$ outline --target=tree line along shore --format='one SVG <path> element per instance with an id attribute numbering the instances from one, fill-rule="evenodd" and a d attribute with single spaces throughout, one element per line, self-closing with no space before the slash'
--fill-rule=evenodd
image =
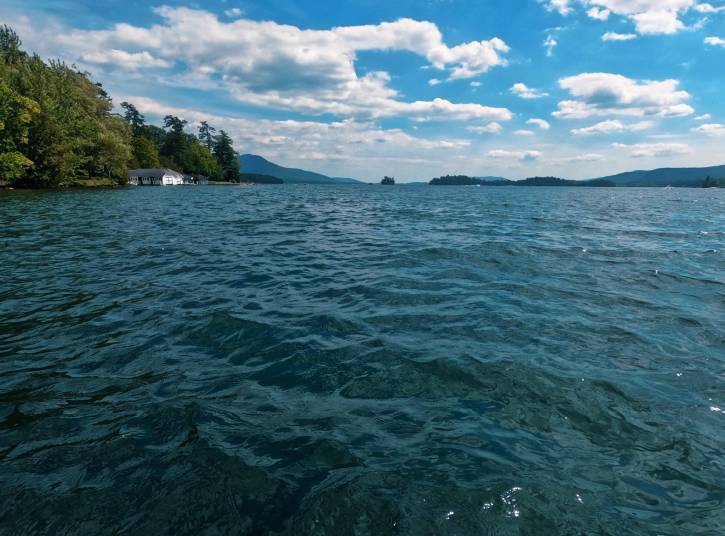
<path id="1" fill-rule="evenodd" d="M 45 62 L 36 54 L 31 55 L 21 49 L 21 39 L 12 28 L 4 24 L 0 29 L 0 187 L 51 188 L 79 185 L 99 186 L 126 183 L 129 169 L 144 168 L 170 168 L 192 176 L 202 176 L 213 180 L 235 182 L 240 180 L 239 161 L 230 136 L 223 130 L 217 131 L 206 122 L 202 122 L 196 135 L 186 132 L 187 121 L 172 115 L 164 117 L 163 127 L 147 124 L 144 117 L 132 103 L 122 102 L 123 115 L 113 113 L 113 101 L 101 84 L 93 81 L 90 75 L 60 61 Z"/>

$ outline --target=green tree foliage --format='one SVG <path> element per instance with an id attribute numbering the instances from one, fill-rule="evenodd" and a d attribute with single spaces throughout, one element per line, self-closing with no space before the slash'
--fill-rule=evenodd
<path id="1" fill-rule="evenodd" d="M 125 101 L 121 103 L 121 107 L 124 111 L 123 117 L 132 131 L 131 156 L 129 167 L 132 169 L 145 168 L 157 168 L 161 166 L 158 147 L 160 146 L 164 139 L 165 134 L 162 129 L 158 129 L 159 133 L 151 132 L 151 128 L 146 125 L 145 118 L 134 105 Z"/>
<path id="2" fill-rule="evenodd" d="M 189 171 L 185 171 L 194 175 L 200 175 L 214 179 L 221 178 L 222 174 L 221 167 L 215 158 L 206 147 L 195 143 L 191 143 L 184 155 L 185 166 Z"/>
<path id="3" fill-rule="evenodd" d="M 175 116 L 167 115 L 164 119 L 164 126 L 166 130 L 166 134 L 160 152 L 162 159 L 162 163 L 167 167 L 178 169 L 182 169 L 185 154 L 189 141 L 184 131 L 184 127 L 188 124 L 186 121 Z"/>
<path id="4" fill-rule="evenodd" d="M 130 155 L 131 131 L 121 119 L 112 114 L 112 102 L 101 86 L 92 82 L 87 73 L 82 73 L 58 61 L 44 62 L 37 55 L 29 56 L 20 49 L 20 40 L 12 29 L 3 25 L 0 29 L 0 82 L 3 86 L 2 113 L 7 113 L 2 134 L 5 145 L 2 158 L 4 179 L 14 184 L 41 187 L 56 187 L 71 182 L 75 179 L 102 175 L 121 181 L 125 179 Z M 10 138 L 14 138 L 14 149 L 7 149 Z"/>
<path id="5" fill-rule="evenodd" d="M 157 148 L 157 152 L 163 144 L 165 139 L 166 133 L 163 128 L 159 127 L 155 125 L 146 125 L 143 132 L 149 139 L 153 141 Z"/>
<path id="6" fill-rule="evenodd" d="M 131 147 L 128 143 L 128 131 L 125 124 L 121 121 L 114 120 L 99 131 L 97 141 L 89 147 L 88 164 L 89 178 L 100 173 L 109 178 L 117 178 L 121 183 L 125 183 L 127 179 L 126 173 L 128 163 L 131 157 L 132 151 Z"/>
<path id="7" fill-rule="evenodd" d="M 164 167 L 195 176 L 202 176 L 214 179 L 222 179 L 222 168 L 208 147 L 209 141 L 206 136 L 211 136 L 215 129 L 202 121 L 198 137 L 186 132 L 187 120 L 171 115 L 164 117 L 164 128 L 146 124 L 145 118 L 132 103 L 124 102 L 120 105 L 124 111 L 123 116 L 133 133 L 131 168 L 153 168 Z"/>
<path id="8" fill-rule="evenodd" d="M 39 107 L 35 101 L 17 94 L 4 81 L 0 79 L 0 184 L 12 183 L 22 177 L 33 164 L 22 152 L 27 146 L 30 124 L 34 115 L 39 114 Z"/>
<path id="9" fill-rule="evenodd" d="M 13 63 L 23 58 L 24 54 L 21 49 L 21 40 L 15 31 L 7 25 L 0 26 L 0 55 L 2 55 L 2 60 L 6 63 Z"/>
<path id="10" fill-rule="evenodd" d="M 149 137 L 144 135 L 136 135 L 133 140 L 133 155 L 131 169 L 139 169 L 158 168 L 161 166 L 157 144 Z"/>
<path id="11" fill-rule="evenodd" d="M 121 107 L 125 110 L 124 117 L 133 130 L 134 135 L 138 134 L 142 132 L 145 125 L 145 118 L 137 109 L 134 105 L 125 101 L 121 103 Z"/>
<path id="12" fill-rule="evenodd" d="M 232 141 L 230 137 L 224 130 L 220 130 L 220 133 L 215 138 L 213 153 L 222 170 L 224 180 L 231 181 L 239 181 L 240 175 L 240 168 L 238 156 L 234 150 Z"/>
<path id="13" fill-rule="evenodd" d="M 122 103 L 122 107 L 126 110 L 125 119 L 134 130 L 134 164 L 140 168 L 167 167 L 190 175 L 214 178 L 220 178 L 222 174 L 221 168 L 216 160 L 202 139 L 188 133 L 184 130 L 187 125 L 187 120 L 171 115 L 164 117 L 164 130 L 157 127 L 145 125 L 145 119 L 131 103 Z M 205 122 L 201 125 L 206 126 L 205 131 L 209 133 L 215 130 Z"/>
<path id="14" fill-rule="evenodd" d="M 148 168 L 167 167 L 183 173 L 217 179 L 239 180 L 238 160 L 230 138 L 223 130 L 218 137 L 215 129 L 206 122 L 202 122 L 197 136 L 186 132 L 187 120 L 171 115 L 164 117 L 163 127 L 147 124 L 144 115 L 130 102 L 121 102 L 122 115 L 114 115 L 112 101 L 101 85 L 93 82 L 88 75 L 59 61 L 45 62 L 36 55 L 31 56 L 22 51 L 20 38 L 9 26 L 0 26 L 0 183 L 37 187 L 56 187 L 75 182 L 79 179 L 102 177 L 124 183 L 129 168 Z"/>
<path id="15" fill-rule="evenodd" d="M 18 179 L 24 176 L 27 171 L 33 164 L 30 160 L 21 153 L 16 151 L 0 153 L 0 185 L 12 184 Z"/>

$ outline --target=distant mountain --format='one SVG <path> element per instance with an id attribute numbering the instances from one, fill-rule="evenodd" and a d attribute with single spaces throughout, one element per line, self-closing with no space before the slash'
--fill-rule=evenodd
<path id="1" fill-rule="evenodd" d="M 330 177 L 317 173 L 300 169 L 282 167 L 269 161 L 262 157 L 257 155 L 248 154 L 240 156 L 240 171 L 245 174 L 254 174 L 272 176 L 283 180 L 284 182 L 294 184 L 358 184 L 360 181 L 348 178 Z"/>
<path id="2" fill-rule="evenodd" d="M 642 170 L 623 173 L 615 175 L 599 178 L 602 180 L 613 182 L 618 186 L 643 187 L 664 187 L 668 186 L 679 187 L 700 187 L 708 176 L 717 179 L 725 178 L 725 165 L 720 166 L 697 168 L 664 168 L 647 171 Z"/>

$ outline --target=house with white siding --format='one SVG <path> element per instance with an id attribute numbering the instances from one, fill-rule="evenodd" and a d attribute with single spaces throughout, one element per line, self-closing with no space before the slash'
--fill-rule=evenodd
<path id="1" fill-rule="evenodd" d="M 184 178 L 182 174 L 173 170 L 164 168 L 158 169 L 138 169 L 129 171 L 129 179 L 128 184 L 136 186 L 157 186 L 180 185 L 184 185 Z"/>

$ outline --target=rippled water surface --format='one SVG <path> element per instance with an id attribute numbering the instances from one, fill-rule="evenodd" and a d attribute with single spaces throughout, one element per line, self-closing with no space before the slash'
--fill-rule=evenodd
<path id="1" fill-rule="evenodd" d="M 146 188 L 55 193 L 0 192 L 0 535 L 200 534 L 611 535 L 721 535 L 725 533 L 725 190 L 372 187 L 243 187 Z"/>

